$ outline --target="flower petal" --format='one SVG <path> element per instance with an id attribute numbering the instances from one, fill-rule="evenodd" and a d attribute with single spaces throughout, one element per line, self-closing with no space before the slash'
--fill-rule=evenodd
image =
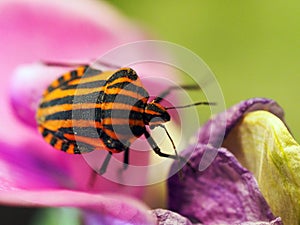
<path id="1" fill-rule="evenodd" d="M 71 183 L 72 183 L 70 172 L 67 167 L 62 161 L 60 157 L 52 157 L 40 151 L 36 145 L 33 145 L 29 142 L 23 142 L 21 146 L 14 144 L 9 144 L 1 142 L 0 143 L 1 152 L 0 150 L 0 190 L 3 191 L 12 190 L 20 188 L 33 189 L 31 190 L 39 189 L 41 190 L 47 188 L 60 188 L 64 186 L 72 187 Z M 36 150 L 35 154 L 32 152 Z M 30 149 L 30 152 L 27 150 Z"/>
<path id="2" fill-rule="evenodd" d="M 48 67 L 40 63 L 36 63 L 32 64 L 29 64 L 18 66 L 11 81 L 12 85 L 10 91 L 10 99 L 14 114 L 25 124 L 37 129 L 36 116 L 36 111 L 42 95 L 43 93 L 52 81 L 68 69 L 64 68 L 52 67 Z"/>
<path id="3" fill-rule="evenodd" d="M 11 1 L 5 0 L 0 2 L 0 32 L 6 34 L 1 36 L 0 48 L 1 50 L 0 61 L 2 62 L 0 79 L 1 81 L 0 96 L 1 106 L 0 110 L 1 118 L 1 124 L 11 127 L 16 126 L 15 121 L 11 117 L 11 113 L 7 94 L 10 93 L 10 80 L 14 70 L 19 64 L 30 63 L 42 60 L 55 61 L 85 61 L 97 58 L 110 49 L 126 42 L 139 40 L 145 37 L 143 32 L 120 15 L 115 9 L 104 2 L 88 0 L 89 1 L 79 0 L 70 5 L 68 0 L 56 1 L 46 0 L 41 2 L 37 0 L 15 0 Z M 15 113 L 20 113 L 19 116 L 27 122 L 26 109 L 19 108 Z M 13 99 L 19 98 L 18 101 L 22 102 L 22 94 L 16 92 Z M 23 84 L 29 84 L 37 82 L 28 78 Z M 47 75 L 40 74 L 38 80 Z"/>
<path id="4" fill-rule="evenodd" d="M 28 185 L 27 188 L 41 189 L 46 188 L 61 188 L 61 187 L 91 191 L 117 190 L 121 193 L 127 193 L 141 198 L 144 188 L 136 187 L 130 187 L 118 184 L 97 175 L 94 187 L 86 187 L 92 171 L 82 156 L 69 155 L 55 150 L 42 140 L 36 129 L 35 114 L 36 107 L 42 92 L 48 84 L 63 71 L 49 68 L 45 70 L 40 64 L 33 68 L 25 66 L 20 69 L 15 77 L 10 79 L 14 69 L 21 64 L 34 62 L 42 60 L 58 61 L 89 60 L 97 57 L 112 48 L 128 41 L 133 41 L 145 38 L 143 33 L 133 24 L 129 22 L 104 2 L 79 0 L 70 5 L 68 0 L 56 1 L 47 0 L 42 2 L 37 0 L 24 1 L 20 0 L 6 1 L 0 2 L 0 32 L 7 34 L 1 37 L 0 47 L 2 52 L 0 59 L 3 64 L 1 78 L 0 99 L 1 104 L 0 111 L 0 139 L 4 154 L 11 153 L 6 156 L 7 161 L 0 162 L 7 168 L 16 170 L 6 174 L 2 174 L 1 186 L 5 185 L 5 181 L 9 182 L 12 188 Z M 131 161 L 148 162 L 148 156 L 141 159 L 137 157 Z M 66 175 L 67 179 L 63 175 L 60 179 L 66 181 L 62 183 L 56 179 L 52 180 L 53 176 L 58 178 L 60 173 Z M 24 124 L 34 127 L 34 130 L 27 128 Z M 14 117 L 13 113 L 20 119 L 22 123 Z M 48 157 L 53 161 L 47 164 Z M 20 176 L 14 177 L 18 171 Z M 47 178 L 50 183 L 44 182 Z M 118 34 L 124 32 L 123 36 Z M 44 167 L 40 165 L 49 165 Z"/>
<path id="5" fill-rule="evenodd" d="M 39 207 L 76 207 L 81 208 L 92 214 L 98 218 L 104 217 L 109 218 L 106 224 L 114 224 L 109 221 L 122 221 L 122 224 L 130 224 L 134 225 L 145 224 L 155 224 L 155 218 L 149 214 L 147 207 L 143 204 L 131 198 L 120 195 L 112 195 L 108 194 L 104 195 L 87 193 L 75 191 L 61 190 L 34 191 L 24 190 L 15 190 L 13 191 L 0 191 L 0 203 L 5 204 L 22 206 Z"/>
<path id="6" fill-rule="evenodd" d="M 199 139 L 199 142 L 204 144 L 208 143 L 218 148 L 222 144 L 223 136 L 223 129 L 225 129 L 225 138 L 231 130 L 241 119 L 245 113 L 257 110 L 264 110 L 269 111 L 278 116 L 278 117 L 283 119 L 284 114 L 282 109 L 274 100 L 263 98 L 254 98 L 243 101 L 227 110 L 227 111 L 217 115 L 206 123 L 200 130 L 198 135 Z M 224 124 L 225 128 L 219 126 Z M 225 120 L 225 123 L 221 122 Z"/>
<path id="7" fill-rule="evenodd" d="M 181 225 L 192 225 L 192 223 L 186 218 L 174 212 L 168 210 L 162 209 L 154 209 L 156 210 L 152 210 L 152 214 L 156 217 L 157 217 L 157 225 L 174 225 L 172 224 Z M 199 223 L 198 225 L 200 225 Z"/>
<path id="8" fill-rule="evenodd" d="M 190 160 L 192 166 L 196 169 L 205 151 L 217 151 L 218 153 L 215 159 L 209 167 L 204 171 L 192 171 L 189 167 L 185 167 L 183 171 L 183 180 L 174 175 L 169 181 L 169 205 L 170 209 L 185 216 L 194 222 L 200 222 L 206 224 L 239 224 L 245 222 L 268 222 L 275 219 L 265 200 L 259 190 L 255 179 L 251 173 L 241 166 L 234 156 L 224 148 L 214 149 L 205 145 L 199 144 L 194 151 Z M 176 165 L 172 166 L 175 170 Z"/>
<path id="9" fill-rule="evenodd" d="M 226 139 L 224 145 L 236 155 L 241 163 L 253 173 L 257 180 L 261 191 L 275 214 L 281 216 L 285 224 L 298 224 L 300 219 L 300 210 L 299 206 L 300 200 L 300 145 L 295 141 L 282 121 L 273 114 L 265 111 L 257 111 L 246 114 L 240 123 L 235 126 Z"/>
<path id="10" fill-rule="evenodd" d="M 144 192 L 144 187 L 139 187 L 122 185 L 111 181 L 95 174 L 92 169 L 81 155 L 72 155 L 59 151 L 55 150 L 49 145 L 43 141 L 40 135 L 31 135 L 30 139 L 15 143 L 7 143 L 0 140 L 0 166 L 1 170 L 0 175 L 0 190 L 13 190 L 21 188 L 32 190 L 59 189 L 65 188 L 90 192 L 113 192 L 125 194 L 139 198 L 141 198 Z M 89 183 L 93 174 L 96 176 L 93 185 Z M 142 175 L 140 173 L 135 179 L 141 179 Z M 93 157 L 95 162 L 100 159 L 97 157 Z"/>

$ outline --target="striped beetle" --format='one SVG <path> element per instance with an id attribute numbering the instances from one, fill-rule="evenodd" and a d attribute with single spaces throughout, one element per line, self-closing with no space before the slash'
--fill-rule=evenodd
<path id="1" fill-rule="evenodd" d="M 195 105 L 210 105 L 214 103 L 200 102 L 189 105 L 174 107 L 163 107 L 160 103 L 172 91 L 180 88 L 192 90 L 199 89 L 197 85 L 189 85 L 177 87 L 170 87 L 148 103 L 149 95 L 143 86 L 138 76 L 134 70 L 130 68 L 122 68 L 112 71 L 102 71 L 92 68 L 88 65 L 79 65 L 49 62 L 43 62 L 48 66 L 71 67 L 77 66 L 77 69 L 69 71 L 51 83 L 44 93 L 40 102 L 36 115 L 39 130 L 46 142 L 53 146 L 56 149 L 72 154 L 79 154 L 93 151 L 94 150 L 106 150 L 108 153 L 99 171 L 100 174 L 104 174 L 107 168 L 110 159 L 113 153 L 124 152 L 124 168 L 128 167 L 129 159 L 129 150 L 131 143 L 144 134 L 153 151 L 160 156 L 180 160 L 184 160 L 177 153 L 174 143 L 163 123 L 170 121 L 170 115 L 167 110 L 172 109 L 189 107 Z M 149 126 L 152 129 L 158 126 L 164 129 L 174 148 L 174 154 L 163 153 L 149 133 L 145 126 Z"/>

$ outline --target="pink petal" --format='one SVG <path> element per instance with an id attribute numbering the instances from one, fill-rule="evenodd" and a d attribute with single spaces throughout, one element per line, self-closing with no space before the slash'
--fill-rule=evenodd
<path id="1" fill-rule="evenodd" d="M 19 144 L 11 144 L 0 141 L 0 165 L 1 169 L 0 178 L 0 184 L 1 190 L 12 190 L 22 188 L 30 190 L 42 190 L 52 188 L 60 189 L 65 188 L 77 190 L 83 190 L 87 192 L 113 192 L 126 194 L 140 198 L 142 197 L 144 188 L 136 186 L 128 186 L 113 182 L 102 176 L 96 175 L 94 184 L 90 185 L 91 177 L 94 173 L 92 169 L 81 155 L 71 155 L 52 149 L 52 147 L 44 142 L 41 137 L 35 135 L 29 140 L 24 140 Z M 136 179 L 144 179 L 146 178 L 140 174 L 135 175 Z M 95 161 L 99 160 L 98 164 L 101 165 L 101 159 L 96 157 Z M 124 172 L 131 175 L 135 174 L 130 171 Z"/>
<path id="2" fill-rule="evenodd" d="M 68 186 L 71 181 L 69 176 L 69 172 L 67 167 L 59 161 L 59 157 L 45 157 L 41 151 L 39 151 L 37 147 L 33 145 L 29 142 L 23 142 L 22 146 L 11 144 L 4 143 L 0 142 L 0 165 L 1 169 L 0 176 L 0 186 L 2 191 L 9 190 L 13 190 L 16 188 L 39 189 L 52 188 L 59 188 L 64 186 Z M 36 150 L 36 153 L 34 154 L 28 151 L 29 147 L 32 150 Z"/>
<path id="3" fill-rule="evenodd" d="M 145 36 L 112 8 L 103 2 L 79 0 L 71 4 L 67 0 L 59 1 L 45 1 L 29 0 L 25 1 L 19 0 L 9 1 L 7 0 L 0 3 L 0 28 L 1 38 L 0 47 L 1 51 L 0 60 L 2 63 L 0 80 L 1 85 L 0 92 L 0 101 L 1 105 L 0 112 L 0 124 L 5 127 L 10 127 L 11 130 L 18 130 L 22 135 L 27 132 L 26 128 L 21 127 L 14 117 L 9 105 L 9 101 L 8 96 L 11 76 L 16 67 L 21 64 L 43 60 L 66 61 L 84 61 L 96 58 L 108 50 L 120 44 L 141 39 Z M 0 128 L 0 136 L 7 140 L 20 139 L 12 132 L 7 132 Z M 24 116 L 24 109 L 18 111 L 23 119 L 28 120 Z M 26 83 L 31 83 L 35 81 L 26 79 Z M 121 30 L 124 35 L 117 35 Z M 19 93 L 15 93 L 15 97 Z"/>
<path id="4" fill-rule="evenodd" d="M 120 195 L 113 195 L 107 194 L 103 195 L 97 194 L 93 194 L 75 191 L 61 190 L 50 190 L 44 191 L 35 191 L 25 190 L 3 191 L 0 192 L 0 203 L 3 204 L 34 207 L 76 207 L 84 209 L 93 214 L 97 213 L 99 218 L 104 217 L 109 218 L 111 221 L 118 220 L 125 224 L 132 224 L 136 225 L 143 224 L 155 224 L 155 218 L 150 215 L 147 210 L 147 207 L 141 203 L 133 199 Z M 106 224 L 112 224 L 111 222 Z"/>
<path id="5" fill-rule="evenodd" d="M 37 64 L 26 64 L 28 65 L 19 66 L 12 80 L 10 90 L 11 104 L 17 117 L 23 122 L 36 130 L 35 113 L 42 94 L 48 85 L 62 73 L 68 71 L 70 68 L 48 68 L 50 67 Z M 130 164 L 142 166 L 148 165 L 148 152 L 144 151 L 149 149 L 149 145 L 143 140 L 139 140 L 139 142 L 134 144 L 133 148 L 136 148 L 141 151 L 131 151 Z M 136 186 L 147 184 L 145 173 L 148 171 L 144 166 L 143 170 L 139 170 L 135 172 L 129 169 L 124 174 L 124 182 L 120 183 Z M 85 168 L 81 169 L 78 163 L 73 157 L 66 155 L 70 160 L 67 161 L 74 165 L 74 176 L 77 183 L 82 183 L 82 177 L 87 178 L 90 171 L 86 165 L 81 165 Z M 125 51 L 125 56 L 129 55 L 131 57 L 125 57 L 126 59 L 131 58 L 134 62 L 141 57 L 148 57 L 153 54 L 150 52 L 144 53 L 145 48 L 136 48 L 133 54 L 131 51 Z M 20 124 L 15 124 L 14 130 L 19 131 L 10 138 L 5 137 L 6 141 L 23 140 L 23 133 L 33 133 Z M 145 87 L 155 86 L 155 88 L 150 89 L 150 94 L 155 95 L 166 87 L 166 84 L 153 81 L 153 75 L 145 83 Z M 158 65 L 154 68 L 148 65 L 144 66 L 134 65 L 134 68 L 140 69 L 144 72 L 149 71 L 149 75 L 155 70 L 159 71 L 159 74 L 154 75 L 156 77 L 161 77 L 162 73 L 166 78 L 164 66 Z M 104 156 L 103 152 L 97 152 L 91 157 L 87 156 L 83 156 L 86 161 L 95 168 L 95 167 L 99 168 L 101 160 Z M 112 37 L 110 38 L 105 36 L 101 43 L 96 42 L 101 46 L 104 44 L 105 48 L 112 45 L 106 43 L 106 41 L 110 42 L 115 39 L 116 44 L 122 42 L 118 40 L 118 37 Z M 105 176 L 112 177 L 114 182 L 120 182 L 119 180 L 114 178 L 118 176 L 116 174 L 108 172 Z M 80 32 L 75 25 L 74 34 L 74 40 L 81 37 L 81 32 L 78 36 L 76 32 Z M 44 15 L 40 15 L 39 12 L 29 10 L 29 14 L 33 14 L 37 18 L 41 16 L 43 18 Z M 101 190 L 106 186 L 97 181 L 96 184 Z M 74 51 L 78 52 L 77 45 L 70 45 L 70 52 L 72 47 L 74 47 Z M 34 29 L 41 29 L 38 23 Z M 99 49 L 99 53 L 103 54 L 105 50 Z M 9 117 L 8 122 L 12 122 L 14 120 Z M 81 51 L 83 57 L 88 55 Z M 39 146 L 44 149 L 47 144 Z M 94 27 L 101 31 L 102 27 Z M 122 154 L 121 154 L 115 157 L 122 158 Z M 104 30 L 104 31 L 110 34 L 110 30 Z M 133 191 L 139 188 L 132 187 Z M 47 8 L 48 13 L 52 11 Z M 63 49 L 65 48 L 65 44 L 62 45 Z M 54 60 L 59 62 L 59 58 Z M 116 60 L 116 64 L 121 61 Z M 107 171 L 112 171 L 109 167 Z M 134 35 L 132 39 L 137 38 Z M 65 23 L 69 23 L 68 19 Z M 91 21 L 83 21 L 87 23 Z M 129 28 L 127 32 L 131 32 Z M 78 62 L 77 58 L 74 62 Z M 122 61 L 122 63 L 126 64 L 126 62 Z M 53 41 L 50 38 L 50 43 Z M 132 32 L 136 34 L 138 32 Z"/>
<path id="6" fill-rule="evenodd" d="M 59 172 L 63 164 L 63 171 L 67 174 L 68 180 L 67 184 L 54 180 L 49 182 L 54 182 L 52 187 L 62 187 L 96 192 L 109 190 L 141 197 L 145 188 L 136 186 L 145 184 L 147 178 L 143 170 L 135 174 L 130 169 L 126 170 L 125 183 L 136 187 L 126 186 L 98 176 L 93 187 L 87 186 L 92 172 L 90 165 L 99 168 L 104 152 L 96 152 L 102 154 L 100 161 L 98 156 L 86 156 L 70 155 L 56 151 L 42 140 L 41 135 L 36 131 L 35 112 L 40 96 L 48 84 L 66 69 L 46 68 L 34 63 L 41 60 L 47 60 L 61 62 L 85 62 L 100 56 L 110 49 L 128 41 L 134 41 L 146 37 L 143 33 L 133 25 L 104 3 L 80 0 L 70 6 L 69 1 L 46 1 L 42 2 L 35 0 L 27 1 L 15 0 L 11 1 L 0 2 L 0 31 L 8 34 L 0 44 L 2 52 L 0 59 L 3 64 L 1 80 L 0 101 L 2 105 L 0 109 L 1 117 L 0 139 L 3 143 L 13 143 L 17 153 L 26 147 L 26 155 L 36 151 L 41 157 L 52 158 L 57 158 L 50 167 L 57 167 Z M 30 188 L 38 189 L 47 187 L 47 183 L 43 183 L 43 173 L 51 174 L 51 170 L 41 171 L 40 167 L 36 164 L 31 165 L 31 172 L 37 174 L 36 182 L 31 182 L 25 168 L 28 161 L 24 160 L 24 163 L 19 165 L 24 175 L 21 180 L 14 178 L 15 173 L 9 173 L 5 179 L 13 180 L 12 187 L 24 187 L 25 183 Z M 148 154 L 144 151 L 131 154 L 131 165 L 148 165 Z M 155 95 L 167 85 L 151 81 L 149 78 L 145 85 L 147 89 L 155 86 L 149 93 Z M 146 150 L 143 140 L 136 145 L 138 149 Z M 164 69 L 159 70 L 155 77 L 165 76 Z M 143 70 L 153 72 L 154 68 L 150 65 Z M 18 68 L 14 77 L 10 77 L 16 68 Z M 138 49 L 138 53 L 143 55 L 145 51 Z M 122 153 L 116 157 L 122 159 Z M 12 115 L 15 114 L 19 120 Z M 10 169 L 12 165 L 6 166 Z M 9 145 L 5 148 L 10 149 Z M 23 145 L 25 140 L 27 144 Z"/>
<path id="7" fill-rule="evenodd" d="M 7 34 L 1 37 L 0 47 L 2 52 L 0 59 L 3 64 L 2 68 L 0 95 L 1 106 L 0 111 L 1 116 L 0 141 L 4 143 L 13 143 L 15 145 L 7 144 L 3 146 L 8 151 L 13 149 L 17 159 L 24 154 L 28 155 L 16 165 L 11 164 L 15 155 L 9 155 L 8 161 L 2 161 L 6 168 L 13 168 L 17 165 L 24 176 L 15 177 L 14 171 L 3 178 L 9 180 L 12 187 L 42 188 L 59 187 L 63 186 L 68 188 L 81 189 L 92 191 L 115 190 L 140 197 L 143 189 L 136 187 L 126 187 L 97 176 L 94 187 L 87 187 L 92 171 L 82 156 L 75 156 L 56 151 L 43 141 L 41 135 L 35 130 L 28 129 L 13 116 L 13 112 L 24 122 L 31 126 L 35 126 L 34 116 L 37 102 L 43 90 L 55 76 L 59 75 L 62 70 L 49 70 L 39 73 L 39 66 L 34 72 L 30 71 L 24 76 L 19 74 L 11 80 L 12 71 L 21 64 L 43 60 L 66 61 L 79 61 L 83 62 L 99 56 L 109 49 L 124 42 L 142 39 L 144 35 L 113 9 L 104 3 L 93 1 L 78 1 L 70 6 L 69 1 L 26 1 L 17 0 L 13 1 L 1 1 L 0 6 L 0 33 Z M 51 180 L 51 176 L 48 177 L 50 183 L 44 182 L 43 175 L 56 172 L 68 175 L 65 184 L 55 180 Z M 51 168 L 41 168 L 38 164 L 46 161 L 50 157 L 53 161 L 51 165 L 53 172 L 51 172 Z M 12 111 L 9 104 L 8 92 L 15 111 Z M 40 163 L 37 159 L 32 164 L 32 156 L 35 160 L 41 156 Z M 120 31 L 124 31 L 124 35 L 118 35 Z M 30 166 L 30 173 L 25 169 Z M 146 158 L 139 160 L 143 163 Z M 29 176 L 31 172 L 36 176 Z M 12 86 L 8 85 L 11 81 Z"/>

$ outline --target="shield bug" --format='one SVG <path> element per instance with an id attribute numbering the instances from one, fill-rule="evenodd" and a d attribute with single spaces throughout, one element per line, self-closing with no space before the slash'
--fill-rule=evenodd
<path id="1" fill-rule="evenodd" d="M 99 174 L 105 173 L 110 159 L 113 153 L 124 152 L 124 168 L 126 168 L 129 162 L 129 155 L 130 145 L 140 136 L 144 135 L 154 152 L 160 156 L 180 160 L 184 160 L 182 157 L 178 156 L 175 145 L 164 124 L 171 119 L 168 109 L 182 108 L 197 105 L 210 105 L 214 103 L 200 102 L 190 105 L 174 107 L 165 107 L 161 105 L 161 101 L 174 90 L 181 88 L 186 89 L 199 89 L 199 87 L 194 85 L 189 85 L 177 87 L 171 87 L 149 102 L 149 95 L 143 86 L 141 80 L 133 69 L 129 68 L 121 68 L 116 70 L 106 71 L 102 71 L 92 68 L 88 65 L 77 65 L 78 66 L 75 70 L 71 70 L 52 82 L 45 91 L 40 102 L 36 115 L 39 131 L 42 135 L 45 141 L 57 149 L 72 154 L 80 154 L 97 150 L 106 150 L 108 153 L 100 169 Z M 159 147 L 151 136 L 147 128 L 153 129 L 158 126 L 162 127 L 165 131 L 173 146 L 174 154 L 164 153 Z M 70 64 L 45 62 L 47 66 L 58 66 L 71 67 L 76 65 Z"/>

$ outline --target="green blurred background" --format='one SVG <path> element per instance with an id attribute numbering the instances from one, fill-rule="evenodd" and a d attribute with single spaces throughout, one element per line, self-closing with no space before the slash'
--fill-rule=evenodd
<path id="1" fill-rule="evenodd" d="M 286 120 L 296 139 L 300 141 L 300 129 L 298 125 L 298 116 L 300 112 L 300 104 L 298 95 L 300 75 L 300 1 L 292 0 L 287 1 L 269 0 L 218 0 L 192 0 L 184 1 L 166 0 L 162 1 L 156 0 L 133 0 L 129 1 L 117 0 L 107 1 L 112 4 L 128 17 L 135 21 L 158 39 L 174 42 L 190 49 L 202 58 L 214 72 L 222 88 L 227 107 L 247 98 L 258 97 L 266 97 L 274 99 L 284 108 L 286 115 Z"/>

